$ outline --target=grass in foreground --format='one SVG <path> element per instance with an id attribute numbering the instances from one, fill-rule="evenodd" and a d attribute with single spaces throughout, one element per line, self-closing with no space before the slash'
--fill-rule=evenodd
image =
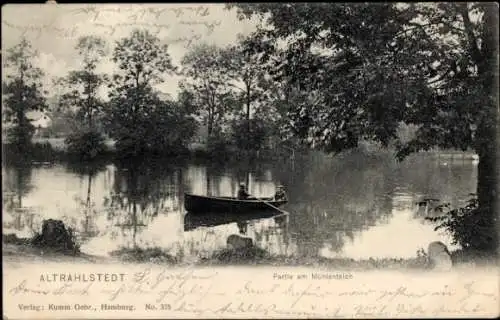
<path id="1" fill-rule="evenodd" d="M 294 266 L 334 267 L 342 269 L 357 270 L 382 269 L 425 269 L 427 264 L 426 256 L 419 256 L 415 258 L 406 259 L 400 258 L 373 258 L 358 260 L 347 258 L 302 257 L 293 257 L 277 255 L 272 255 L 260 248 L 253 247 L 238 250 L 230 249 L 223 249 L 213 253 L 211 257 L 199 260 L 201 265 L 246 265 L 250 264 L 257 265 Z"/>
<path id="2" fill-rule="evenodd" d="M 169 253 L 163 249 L 158 247 L 148 248 L 141 248 L 137 247 L 133 248 L 127 248 L 123 247 L 121 248 L 110 252 L 110 256 L 115 257 L 123 261 L 128 262 L 134 262 L 141 263 L 146 262 L 164 264 L 175 264 L 179 262 L 177 258 Z"/>
<path id="3" fill-rule="evenodd" d="M 198 257 L 188 264 L 204 266 L 244 265 L 295 266 L 326 267 L 353 271 L 358 270 L 425 270 L 427 266 L 427 257 L 423 250 L 419 250 L 414 258 L 371 258 L 365 259 L 310 257 L 294 257 L 271 254 L 265 250 L 257 247 L 252 247 L 237 250 L 227 248 L 216 251 L 207 257 Z M 180 255 L 173 255 L 169 251 L 159 247 L 145 248 L 123 248 L 110 252 L 111 260 L 133 263 L 151 263 L 163 265 L 183 265 L 188 263 Z M 66 254 L 45 248 L 39 248 L 31 245 L 30 239 L 18 238 L 14 235 L 3 235 L 3 256 L 41 256 L 45 257 L 52 256 L 62 256 Z M 485 265 L 498 265 L 497 257 L 484 255 L 457 250 L 451 253 L 453 266 L 468 265 L 480 266 Z"/>

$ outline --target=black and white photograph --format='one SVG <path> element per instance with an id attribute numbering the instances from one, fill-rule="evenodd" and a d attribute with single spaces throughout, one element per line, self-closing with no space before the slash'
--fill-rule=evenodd
<path id="1" fill-rule="evenodd" d="M 351 318 L 405 318 L 498 317 L 500 313 L 498 168 L 499 76 L 499 10 L 497 2 L 484 2 L 242 3 L 61 3 L 50 1 L 37 4 L 8 3 L 2 6 L 2 217 L 3 319 L 34 319 Z"/>

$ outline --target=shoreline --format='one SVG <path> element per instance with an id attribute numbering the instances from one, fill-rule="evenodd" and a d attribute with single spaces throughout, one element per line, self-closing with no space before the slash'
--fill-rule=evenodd
<path id="1" fill-rule="evenodd" d="M 127 258 L 126 253 L 103 256 L 92 255 L 84 253 L 80 253 L 76 255 L 71 255 L 25 245 L 2 243 L 2 259 L 4 263 L 16 264 L 47 263 L 78 263 L 91 264 L 120 265 L 152 265 L 174 267 L 223 267 L 227 266 L 250 267 L 312 267 L 322 269 L 332 269 L 348 271 L 374 271 L 378 270 L 397 271 L 429 271 L 424 257 L 406 258 L 379 258 L 373 257 L 366 259 L 338 258 L 326 258 L 318 257 L 306 259 L 298 257 L 269 256 L 264 258 L 244 258 L 240 260 L 236 257 L 228 260 L 220 259 L 215 255 L 209 258 L 199 258 L 194 261 L 168 261 L 149 258 L 136 260 Z M 499 261 L 494 257 L 484 258 L 460 257 L 460 251 L 451 252 L 454 261 L 452 269 L 477 268 L 498 269 Z"/>

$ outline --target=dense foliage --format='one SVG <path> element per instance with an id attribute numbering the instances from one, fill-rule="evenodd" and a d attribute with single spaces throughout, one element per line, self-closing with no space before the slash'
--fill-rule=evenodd
<path id="1" fill-rule="evenodd" d="M 172 101 L 163 100 L 154 86 L 162 81 L 164 76 L 175 71 L 168 53 L 168 47 L 159 43 L 159 39 L 152 35 L 148 31 L 134 30 L 131 35 L 118 41 L 113 54 L 113 60 L 118 66 L 119 70 L 114 76 L 111 85 L 110 101 L 107 112 L 108 131 L 111 137 L 116 140 L 116 147 L 121 156 L 136 155 L 146 152 L 173 152 L 179 145 L 185 146 L 194 133 L 194 124 L 192 119 Z"/>
<path id="2" fill-rule="evenodd" d="M 256 31 L 225 48 L 203 43 L 192 47 L 181 60 L 181 71 L 173 65 L 168 47 L 147 30 L 136 30 L 114 44 L 112 59 L 116 68 L 111 78 L 97 72 L 97 66 L 106 55 L 106 44 L 101 38 L 82 37 L 75 48 L 82 59 L 82 69 L 70 72 L 60 84 L 70 88 L 59 99 L 61 119 L 74 117 L 75 132 L 66 139 L 71 152 L 87 156 L 101 152 L 104 133 L 114 140 L 119 154 L 125 156 L 147 153 L 177 153 L 188 146 L 197 131 L 198 122 L 208 128 L 205 140 L 208 150 L 214 152 L 230 148 L 257 151 L 268 145 L 298 144 L 332 153 L 355 148 L 363 141 L 374 141 L 383 146 L 395 146 L 397 159 L 403 159 L 411 153 L 434 148 L 472 150 L 479 155 L 477 201 L 474 206 L 450 211 L 442 226 L 456 232 L 458 242 L 475 249 L 491 249 L 487 242 L 496 242 L 497 170 L 495 159 L 497 148 L 495 144 L 498 115 L 498 9 L 491 3 L 276 3 L 227 5 L 236 9 L 241 19 L 259 17 L 261 22 Z M 42 72 L 31 63 L 36 54 L 25 39 L 6 53 L 9 75 L 3 84 L 6 121 L 11 121 L 10 138 L 19 146 L 29 145 L 35 130 L 26 115 L 29 111 L 45 109 L 46 103 L 41 87 Z M 182 76 L 179 95 L 176 100 L 161 95 L 157 86 L 173 73 Z M 472 222 L 486 238 L 464 235 Z M 412 128 L 413 135 L 400 139 L 401 127 Z M 108 95 L 99 92 L 104 83 L 108 83 Z"/>
<path id="3" fill-rule="evenodd" d="M 11 127 L 7 130 L 9 143 L 18 148 L 20 152 L 30 147 L 32 137 L 35 131 L 35 129 L 28 118 L 27 113 L 31 111 L 43 111 L 46 107 L 46 101 L 42 87 L 41 77 L 43 76 L 42 70 L 33 65 L 33 59 L 38 55 L 32 48 L 31 44 L 26 40 L 22 38 L 21 42 L 6 52 L 6 62 L 4 66 L 9 71 L 3 85 L 2 95 L 5 108 L 3 111 L 3 119 L 11 123 Z"/>
<path id="4" fill-rule="evenodd" d="M 59 101 L 59 109 L 60 113 L 74 113 L 74 118 L 75 130 L 68 135 L 66 142 L 69 153 L 74 154 L 86 159 L 92 158 L 101 153 L 107 151 L 104 142 L 104 138 L 97 128 L 95 118 L 101 115 L 104 104 L 103 100 L 99 95 L 99 90 L 103 84 L 107 81 L 107 76 L 96 72 L 98 65 L 106 55 L 106 42 L 101 38 L 94 36 L 80 37 L 75 48 L 80 56 L 82 68 L 81 70 L 71 71 L 66 77 L 59 80 L 59 85 L 63 87 L 66 91 L 61 97 Z"/>
<path id="5" fill-rule="evenodd" d="M 99 95 L 99 89 L 107 81 L 107 76 L 96 72 L 97 67 L 101 61 L 106 55 L 106 42 L 102 39 L 95 36 L 86 36 L 80 38 L 75 48 L 77 51 L 81 60 L 82 69 L 69 72 L 68 76 L 60 80 L 60 84 L 66 87 L 66 91 L 61 97 L 59 104 L 65 108 L 72 108 L 76 109 L 78 120 L 87 127 L 94 127 L 93 119 L 94 115 L 102 111 L 104 101 Z"/>
<path id="6" fill-rule="evenodd" d="M 214 45 L 201 44 L 192 48 L 182 59 L 182 73 L 186 78 L 181 84 L 181 88 L 190 95 L 192 105 L 195 106 L 198 112 L 202 116 L 207 127 L 208 135 L 219 134 L 221 124 L 223 123 L 228 113 L 231 109 L 232 95 L 231 87 L 227 86 L 230 79 L 228 72 L 230 66 L 227 58 L 222 50 Z"/>
<path id="7" fill-rule="evenodd" d="M 496 140 L 497 105 L 498 97 L 495 74 L 498 69 L 498 9 L 492 3 L 418 3 L 342 4 L 310 3 L 290 4 L 267 3 L 263 4 L 236 4 L 241 19 L 259 16 L 262 23 L 253 37 L 259 40 L 261 51 L 266 52 L 263 62 L 271 63 L 277 81 L 285 81 L 303 95 L 302 102 L 288 108 L 288 130 L 311 147 L 333 152 L 356 147 L 361 140 L 374 140 L 386 145 L 395 140 L 400 123 L 419 126 L 414 137 L 408 141 L 396 141 L 398 159 L 403 159 L 408 154 L 436 146 L 441 148 L 472 149 L 480 156 L 478 171 L 478 204 L 483 225 L 496 244 L 495 216 L 497 188 L 495 159 L 496 147 L 492 142 Z M 482 249 L 489 247 L 484 243 L 474 243 L 475 248 Z"/>
<path id="8" fill-rule="evenodd" d="M 254 119 L 246 120 L 248 119 L 233 122 L 232 130 L 234 143 L 239 146 L 243 150 L 252 150 L 256 151 L 261 149 L 265 147 L 267 138 L 270 136 L 271 127 L 264 119 L 252 118 Z"/>
<path id="9" fill-rule="evenodd" d="M 469 200 L 467 205 L 464 207 L 448 210 L 445 215 L 434 217 L 427 217 L 426 219 L 438 224 L 435 230 L 443 229 L 449 232 L 453 238 L 453 244 L 459 244 L 463 249 L 476 248 L 486 248 L 490 251 L 495 250 L 496 246 L 494 236 L 494 231 L 490 230 L 495 226 L 488 225 L 488 221 L 483 221 L 488 217 L 488 213 L 483 211 L 487 209 L 480 208 L 477 197 Z M 449 208 L 449 204 L 445 204 L 439 207 Z"/>
<path id="10" fill-rule="evenodd" d="M 93 130 L 89 129 L 81 129 L 69 135 L 65 140 L 67 146 L 67 150 L 70 155 L 76 156 L 80 160 L 88 160 L 92 159 L 101 154 L 105 153 L 107 150 L 103 136 L 99 133 Z"/>

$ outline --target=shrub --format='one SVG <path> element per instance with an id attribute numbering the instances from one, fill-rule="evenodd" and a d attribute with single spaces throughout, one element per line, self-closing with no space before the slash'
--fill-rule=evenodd
<path id="1" fill-rule="evenodd" d="M 124 261 L 129 262 L 141 262 L 162 263 L 166 263 L 173 264 L 177 262 L 176 258 L 169 253 L 163 249 L 158 247 L 146 248 L 141 248 L 137 247 L 133 248 L 128 248 L 122 247 L 117 250 L 111 252 L 110 255 L 119 258 Z"/>
<path id="2" fill-rule="evenodd" d="M 497 241 L 493 237 L 496 233 L 494 224 L 489 219 L 490 215 L 489 208 L 485 208 L 479 207 L 478 199 L 474 198 L 469 200 L 467 206 L 451 210 L 443 215 L 436 217 L 427 217 L 424 219 L 438 223 L 434 230 L 445 229 L 452 236 L 453 244 L 458 244 L 465 250 L 472 250 L 491 251 L 495 250 Z M 436 208 L 447 208 L 449 204 L 445 204 Z"/>
<path id="3" fill-rule="evenodd" d="M 32 139 L 35 129 L 30 123 L 23 123 L 25 124 L 17 125 L 7 129 L 6 134 L 7 132 L 7 140 L 11 146 L 15 146 L 17 152 L 21 153 L 25 152 L 31 148 L 32 142 L 31 144 Z"/>
<path id="4" fill-rule="evenodd" d="M 250 132 L 248 132 L 248 120 L 244 120 L 234 121 L 232 124 L 232 128 L 233 134 L 232 138 L 235 144 L 239 148 L 243 150 L 258 150 L 264 147 L 266 140 L 270 134 L 270 129 L 265 121 L 261 119 L 250 119 Z"/>
<path id="5" fill-rule="evenodd" d="M 99 133 L 91 130 L 83 130 L 71 134 L 66 138 L 65 142 L 67 146 L 67 150 L 69 154 L 74 155 L 84 160 L 88 160 L 96 157 L 96 156 L 106 152 L 107 150 L 104 140 L 103 136 Z"/>
<path id="6" fill-rule="evenodd" d="M 271 259 L 271 257 L 269 253 L 263 249 L 256 247 L 252 246 L 252 247 L 236 249 L 231 249 L 227 248 L 214 252 L 212 256 L 212 259 L 219 262 L 228 263 L 246 263 L 251 262 L 255 263 L 260 262 Z"/>
<path id="7" fill-rule="evenodd" d="M 229 154 L 231 150 L 231 143 L 227 137 L 222 132 L 214 131 L 207 139 L 207 150 L 208 154 L 212 155 L 223 156 Z"/>

